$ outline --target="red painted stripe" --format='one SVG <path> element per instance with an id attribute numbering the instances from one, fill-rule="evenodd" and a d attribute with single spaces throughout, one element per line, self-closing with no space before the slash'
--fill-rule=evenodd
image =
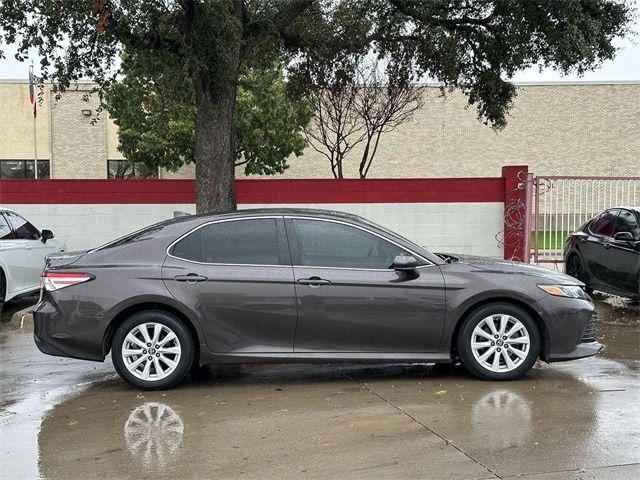
<path id="1" fill-rule="evenodd" d="M 504 178 L 438 178 L 434 179 L 347 179 L 341 180 L 325 179 L 236 180 L 236 195 L 239 204 L 313 204 L 336 203 L 409 203 L 504 202 Z M 156 204 L 195 203 L 195 186 L 193 180 L 0 180 L 0 204 Z"/>

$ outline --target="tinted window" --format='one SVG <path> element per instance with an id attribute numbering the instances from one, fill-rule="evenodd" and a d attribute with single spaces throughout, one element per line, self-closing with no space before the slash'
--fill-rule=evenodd
<path id="1" fill-rule="evenodd" d="M 298 261 L 304 266 L 380 269 L 387 269 L 392 265 L 394 257 L 402 252 L 407 253 L 403 249 L 374 235 L 354 227 L 338 223 L 310 220 L 294 220 L 292 222 L 301 252 Z"/>
<path id="2" fill-rule="evenodd" d="M 616 215 L 617 211 L 609 211 L 602 214 L 592 223 L 590 227 L 590 231 L 594 234 L 599 235 L 610 237 L 613 235 L 613 229 Z"/>
<path id="3" fill-rule="evenodd" d="M 34 167 L 34 160 L 0 160 L 0 178 L 18 178 L 22 179 L 27 178 L 35 178 Z M 48 160 L 38 160 L 38 179 L 48 179 L 50 175 L 50 168 Z"/>
<path id="4" fill-rule="evenodd" d="M 240 264 L 271 265 L 286 264 L 281 261 L 276 219 L 251 219 L 214 223 L 198 229 L 177 243 L 171 252 L 173 256 L 189 260 L 207 263 Z"/>
<path id="5" fill-rule="evenodd" d="M 161 223 L 154 224 L 143 229 L 130 234 L 115 240 L 109 243 L 98 248 L 100 250 L 116 247 L 127 244 L 133 242 L 140 241 L 151 236 L 155 233 L 161 230 L 165 227 L 165 222 L 159 222 Z"/>
<path id="6" fill-rule="evenodd" d="M 13 228 L 15 236 L 15 238 L 22 239 L 37 239 L 40 237 L 39 232 L 35 227 L 26 220 L 20 216 L 12 212 L 5 212 L 6 217 Z"/>
<path id="7" fill-rule="evenodd" d="M 158 178 L 158 167 L 151 167 L 141 163 L 131 163 L 126 160 L 108 160 L 108 178 L 113 179 L 147 178 Z"/>
<path id="8" fill-rule="evenodd" d="M 13 233 L 7 221 L 1 212 L 0 213 L 0 240 L 9 239 L 15 238 L 13 237 Z"/>
<path id="9" fill-rule="evenodd" d="M 620 232 L 629 232 L 633 234 L 634 240 L 640 240 L 640 228 L 638 224 L 637 220 L 635 216 L 632 212 L 625 210 L 620 210 L 616 222 L 614 234 Z"/>

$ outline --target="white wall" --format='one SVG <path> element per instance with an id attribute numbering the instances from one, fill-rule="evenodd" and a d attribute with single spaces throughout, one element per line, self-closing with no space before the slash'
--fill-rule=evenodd
<path id="1" fill-rule="evenodd" d="M 399 233 L 432 251 L 502 257 L 503 251 L 495 237 L 503 230 L 503 203 L 394 203 L 295 205 L 291 204 L 283 205 L 240 205 L 239 208 L 284 207 L 317 208 L 344 211 L 360 215 Z M 65 242 L 69 250 L 93 248 L 145 226 L 172 217 L 174 211 L 194 212 L 196 207 L 192 204 L 37 204 L 5 205 L 23 215 L 40 229 L 47 228 L 52 230 L 58 239 Z"/>

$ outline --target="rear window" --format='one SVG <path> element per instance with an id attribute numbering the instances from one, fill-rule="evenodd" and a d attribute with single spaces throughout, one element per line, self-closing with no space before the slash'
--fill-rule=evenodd
<path id="1" fill-rule="evenodd" d="M 115 240 L 102 246 L 97 248 L 96 250 L 102 250 L 120 246 L 137 241 L 143 240 L 151 236 L 155 233 L 161 230 L 166 226 L 166 222 L 161 222 L 137 231 Z"/>

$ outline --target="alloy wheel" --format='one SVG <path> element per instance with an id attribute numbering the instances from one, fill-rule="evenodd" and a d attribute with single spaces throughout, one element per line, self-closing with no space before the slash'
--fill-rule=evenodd
<path id="1" fill-rule="evenodd" d="M 482 319 L 474 329 L 471 338 L 471 351 L 478 364 L 491 372 L 504 373 L 510 372 L 518 368 L 527 357 L 529 353 L 531 341 L 529 333 L 526 327 L 520 320 L 509 314 L 493 314 Z"/>
<path id="2" fill-rule="evenodd" d="M 166 325 L 154 322 L 147 322 L 136 326 L 128 333 L 123 341 L 121 355 L 125 366 L 132 375 L 139 379 L 147 381 L 156 381 L 161 380 L 172 374 L 178 366 L 182 352 L 180 341 L 174 331 Z"/>

